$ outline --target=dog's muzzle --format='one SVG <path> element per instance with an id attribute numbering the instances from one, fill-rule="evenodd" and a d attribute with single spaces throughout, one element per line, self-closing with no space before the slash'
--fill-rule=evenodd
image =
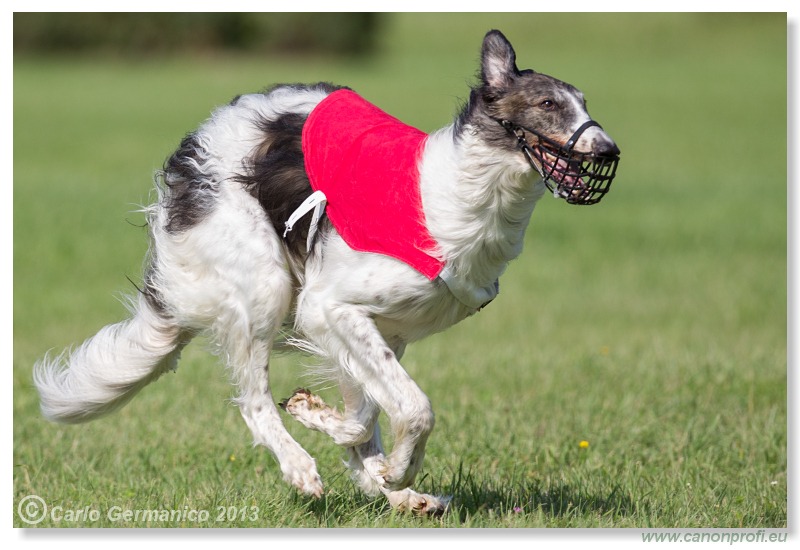
<path id="1" fill-rule="evenodd" d="M 607 154 L 583 153 L 572 150 L 585 129 L 595 126 L 602 128 L 597 122 L 590 120 L 580 126 L 565 144 L 560 144 L 533 130 L 513 123 L 507 120 L 503 120 L 499 123 L 512 135 L 516 138 L 519 147 L 532 167 L 539 172 L 547 188 L 557 197 L 565 199 L 569 204 L 588 205 L 598 203 L 609 190 L 619 162 L 619 154 Z M 532 145 L 526 138 L 526 132 L 532 135 L 536 140 Z"/>

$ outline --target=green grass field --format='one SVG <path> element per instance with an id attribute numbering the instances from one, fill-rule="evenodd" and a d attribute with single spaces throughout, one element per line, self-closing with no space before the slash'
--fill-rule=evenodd
<path id="1" fill-rule="evenodd" d="M 14 526 L 25 527 L 16 510 L 25 495 L 38 495 L 52 511 L 40 527 L 670 527 L 787 528 L 787 295 L 786 20 L 784 15 L 546 14 L 487 15 L 407 14 L 387 20 L 376 56 L 362 61 L 317 58 L 219 57 L 148 60 L 51 58 L 14 60 L 14 277 L 13 302 Z M 278 467 L 266 450 L 252 447 L 250 434 L 233 404 L 225 369 L 198 341 L 188 348 L 179 369 L 146 389 L 120 413 L 83 426 L 58 426 L 42 420 L 31 380 L 32 363 L 46 352 L 77 343 L 126 314 L 116 295 L 134 290 L 126 277 L 138 282 L 147 241 L 137 206 L 151 201 L 152 175 L 186 132 L 235 95 L 277 82 L 329 80 L 349 85 L 391 113 L 428 131 L 449 123 L 476 70 L 481 37 L 492 26 L 502 29 L 516 47 L 518 63 L 573 83 L 586 93 L 591 113 L 619 143 L 623 157 L 613 189 L 601 205 L 579 209 L 545 196 L 534 214 L 524 252 L 503 277 L 500 297 L 482 312 L 447 332 L 410 347 L 403 364 L 432 400 L 438 418 L 417 488 L 455 496 L 451 512 L 437 521 L 396 515 L 384 501 L 362 498 L 348 478 L 340 450 L 325 438 L 285 419 L 295 437 L 316 459 L 328 492 L 319 502 L 300 497 L 281 481 Z M 274 363 L 271 374 L 276 399 L 288 396 L 309 359 L 289 354 Z M 208 518 L 145 521 L 118 517 L 117 510 L 205 510 Z M 97 510 L 99 519 L 64 518 L 67 510 Z M 336 403 L 335 389 L 322 387 L 321 394 Z"/>

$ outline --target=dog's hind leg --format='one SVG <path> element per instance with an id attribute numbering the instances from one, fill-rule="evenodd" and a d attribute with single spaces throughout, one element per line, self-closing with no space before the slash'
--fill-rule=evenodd
<path id="1" fill-rule="evenodd" d="M 323 491 L 323 486 L 313 458 L 293 439 L 284 426 L 270 392 L 269 383 L 269 342 L 265 340 L 257 340 L 251 344 L 248 356 L 241 364 L 245 367 L 237 369 L 237 382 L 241 391 L 238 401 L 242 416 L 253 434 L 255 443 L 266 446 L 275 456 L 279 464 L 285 480 L 304 493 L 319 498 Z"/>
<path id="2" fill-rule="evenodd" d="M 227 364 L 238 392 L 236 402 L 257 444 L 267 447 L 278 461 L 285 480 L 306 494 L 319 497 L 323 488 L 313 459 L 290 435 L 283 424 L 270 392 L 268 370 L 272 345 L 282 326 L 292 301 L 293 280 L 288 270 L 285 249 L 259 204 L 249 195 L 234 188 L 221 195 L 212 213 L 179 240 L 168 256 L 182 267 L 173 271 L 167 279 L 174 302 L 188 304 L 184 308 L 193 322 L 206 328 L 214 345 Z"/>
<path id="3" fill-rule="evenodd" d="M 305 494 L 317 497 L 322 495 L 323 487 L 313 459 L 290 435 L 283 424 L 279 412 L 271 394 L 269 382 L 269 363 L 272 343 L 289 307 L 291 288 L 291 281 L 282 274 L 279 266 L 275 265 L 272 273 L 255 269 L 248 271 L 253 278 L 243 284 L 239 292 L 229 294 L 225 307 L 220 309 L 214 333 L 214 340 L 225 356 L 233 377 L 233 381 L 239 392 L 236 402 L 246 423 L 252 432 L 255 444 L 266 446 L 277 459 L 285 480 Z"/>
<path id="4" fill-rule="evenodd" d="M 249 279 L 241 282 L 238 300 L 232 300 L 225 312 L 230 314 L 230 319 L 221 318 L 215 337 L 229 363 L 239 395 L 236 400 L 242 415 L 253 435 L 255 443 L 267 447 L 277 459 L 285 480 L 304 493 L 319 498 L 324 489 L 313 458 L 291 437 L 283 423 L 271 393 L 269 381 L 269 362 L 272 345 L 290 306 L 292 287 L 291 279 L 285 274 L 280 264 L 274 263 L 269 270 L 266 265 L 253 265 Z"/>

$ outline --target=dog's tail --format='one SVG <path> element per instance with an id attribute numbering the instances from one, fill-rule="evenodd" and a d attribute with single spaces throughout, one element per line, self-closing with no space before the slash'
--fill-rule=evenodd
<path id="1" fill-rule="evenodd" d="M 188 341 L 187 336 L 174 321 L 159 312 L 157 307 L 144 295 L 139 295 L 137 302 L 131 304 L 132 317 L 124 321 L 106 326 L 72 352 L 68 350 L 55 357 L 45 357 L 34 366 L 34 382 L 40 394 L 42 414 L 49 420 L 68 423 L 84 422 L 108 413 L 124 405 L 142 388 L 168 370 L 174 370 L 182 348 Z"/>

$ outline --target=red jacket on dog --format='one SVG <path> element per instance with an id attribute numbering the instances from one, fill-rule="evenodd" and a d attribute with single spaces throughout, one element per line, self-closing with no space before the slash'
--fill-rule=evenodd
<path id="1" fill-rule="evenodd" d="M 324 193 L 327 200 L 325 211 L 335 228 L 347 244 L 355 250 L 388 255 L 406 263 L 433 281 L 442 271 L 444 263 L 435 257 L 437 244 L 426 228 L 419 186 L 419 163 L 427 134 L 396 119 L 350 90 L 343 89 L 332 93 L 320 102 L 309 115 L 302 132 L 302 146 L 306 171 L 313 189 Z"/>

